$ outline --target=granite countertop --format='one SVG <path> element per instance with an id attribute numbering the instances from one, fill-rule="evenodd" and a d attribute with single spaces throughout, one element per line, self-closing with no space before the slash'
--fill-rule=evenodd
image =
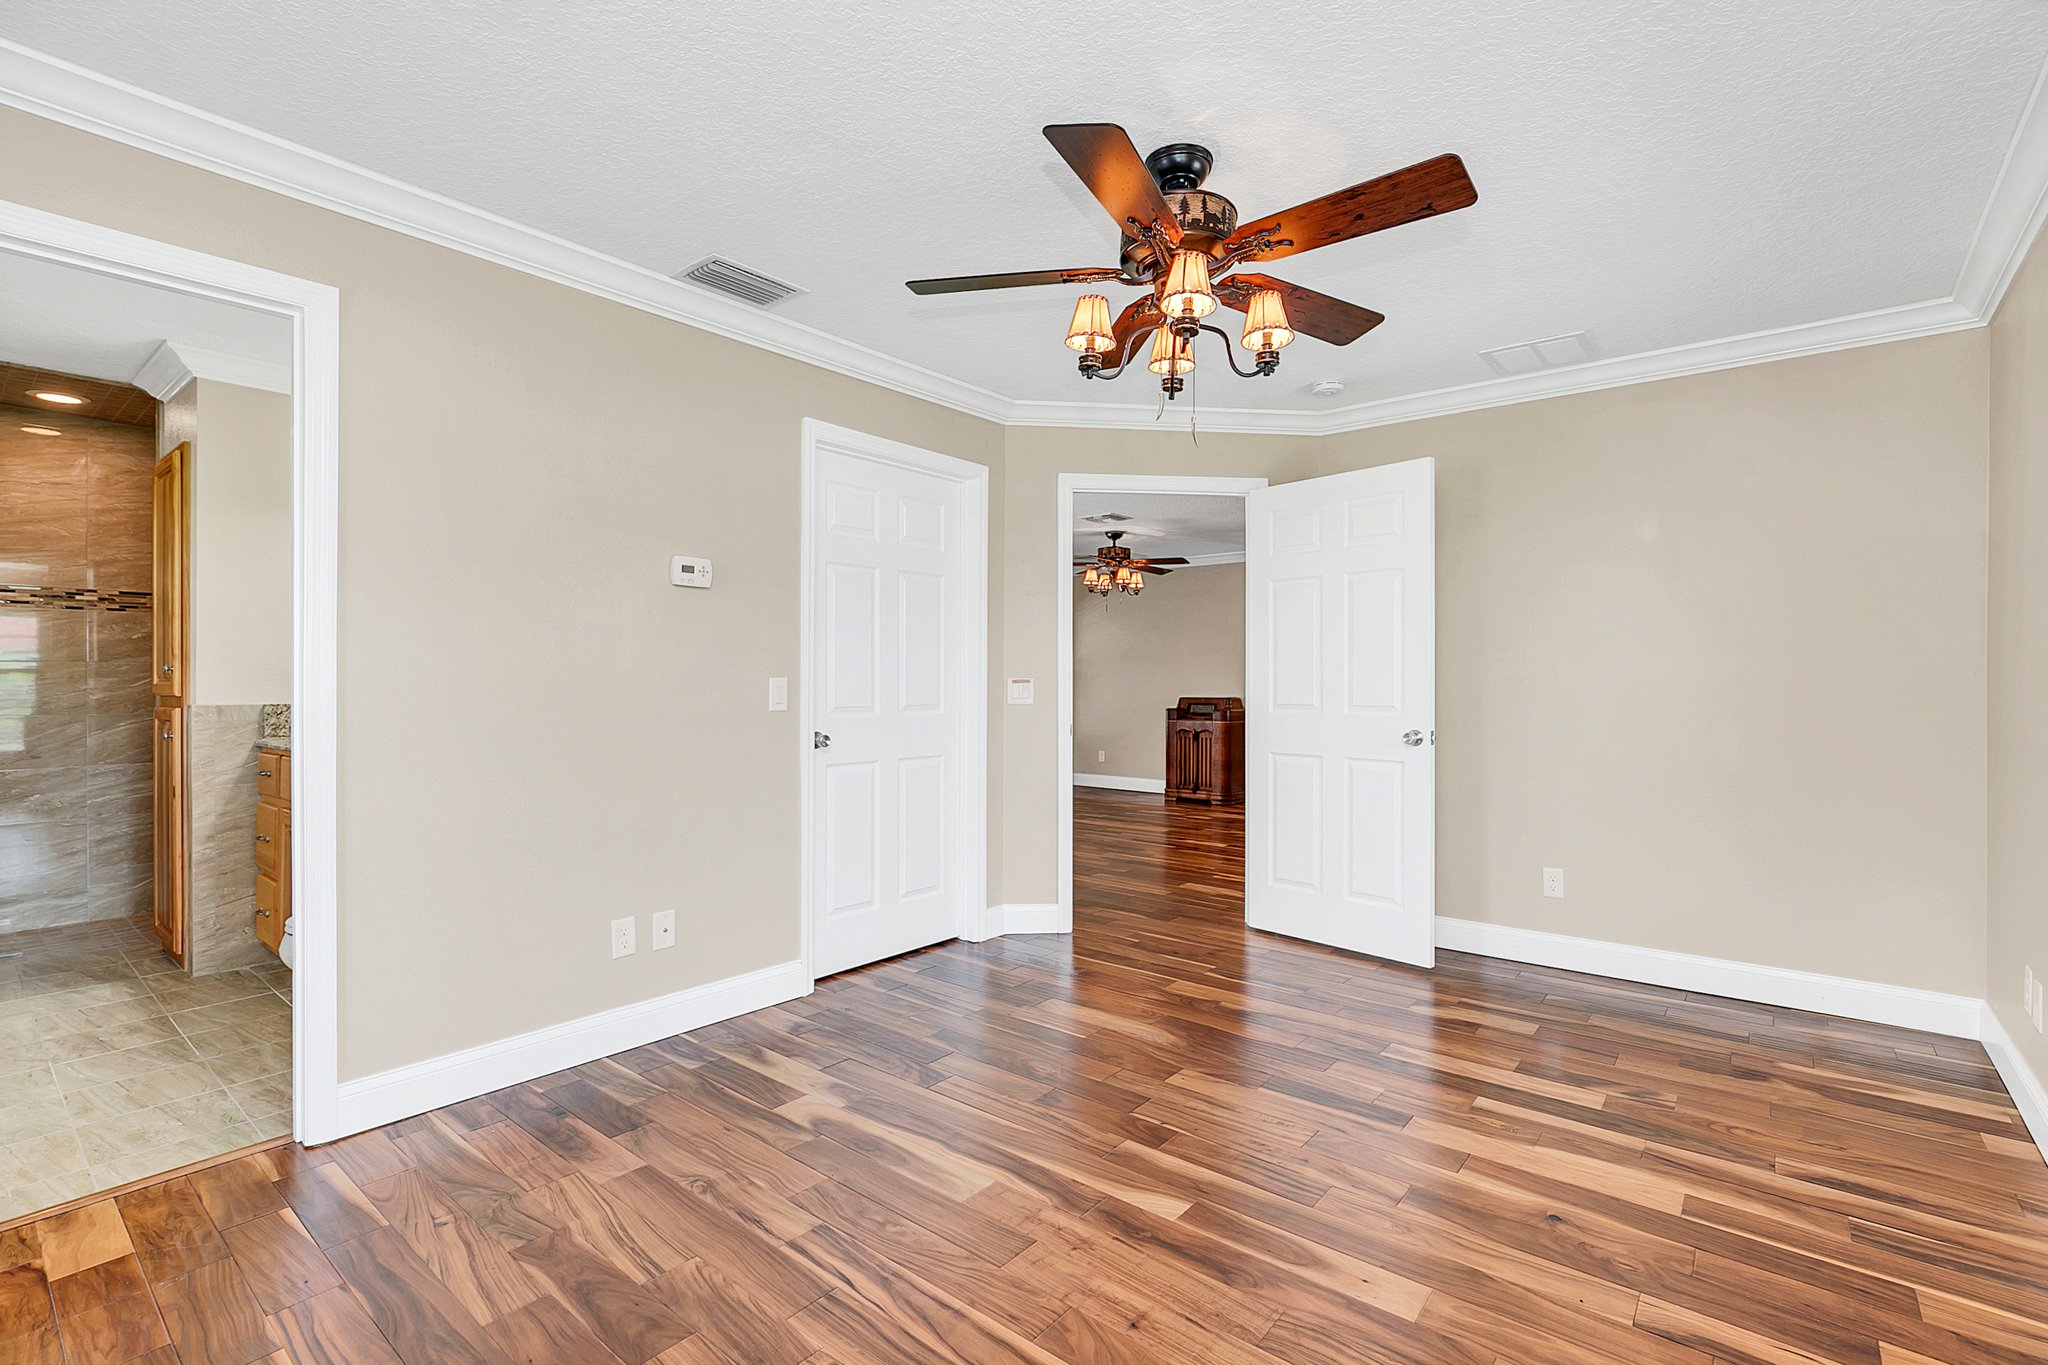
<path id="1" fill-rule="evenodd" d="M 259 740 L 259 750 L 290 752 L 291 748 L 291 739 L 287 737 L 264 737 Z"/>

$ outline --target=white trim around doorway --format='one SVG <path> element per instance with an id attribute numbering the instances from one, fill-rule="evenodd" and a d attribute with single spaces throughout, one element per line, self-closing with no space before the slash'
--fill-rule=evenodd
<path id="1" fill-rule="evenodd" d="M 814 927 L 814 775 L 811 754 L 816 702 L 814 644 L 812 640 L 815 482 L 818 449 L 827 446 L 841 454 L 930 474 L 961 486 L 965 513 L 962 527 L 967 560 L 969 624 L 956 641 L 955 666 L 961 671 L 961 696 L 974 700 L 962 707 L 962 750 L 969 768 L 963 775 L 962 827 L 974 832 L 966 848 L 967 868 L 957 937 L 974 941 L 985 939 L 994 916 L 988 903 L 988 714 L 990 705 L 988 660 L 990 471 L 986 466 L 807 417 L 801 425 L 799 663 L 797 687 L 800 830 L 800 954 L 806 994 L 815 982 Z"/>
<path id="2" fill-rule="evenodd" d="M 293 911 L 298 960 L 293 983 L 294 1136 L 309 1146 L 339 1137 L 339 1035 L 337 934 L 338 478 L 339 292 L 333 287 L 0 200 L 0 250 L 267 313 L 285 319 L 292 327 L 294 542 L 293 596 Z"/>
<path id="3" fill-rule="evenodd" d="M 1074 503 L 1076 494 L 1097 493 L 1209 495 L 1240 498 L 1269 484 L 1265 477 L 1229 477 L 1162 474 L 1108 474 L 1060 473 L 1057 479 L 1056 516 L 1056 580 L 1057 658 L 1055 679 L 1057 690 L 1056 774 L 1057 903 L 1036 917 L 1036 932 L 1072 933 L 1074 912 L 1074 737 L 1073 560 Z"/>

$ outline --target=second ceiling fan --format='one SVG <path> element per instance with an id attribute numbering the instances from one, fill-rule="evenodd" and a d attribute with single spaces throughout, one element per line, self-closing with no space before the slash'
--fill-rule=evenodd
<path id="1" fill-rule="evenodd" d="M 1173 143 L 1141 158 L 1125 130 L 1114 123 L 1045 126 L 1044 135 L 1117 224 L 1122 235 L 1119 265 L 916 280 L 907 283 L 912 292 L 927 295 L 1035 285 L 1113 282 L 1148 290 L 1112 320 L 1108 297 L 1092 293 L 1079 299 L 1066 339 L 1084 377 L 1117 377 L 1148 333 L 1153 339 L 1147 366 L 1171 399 L 1194 368 L 1193 341 L 1204 330 L 1223 337 L 1232 368 L 1242 376 L 1271 375 L 1296 332 L 1344 346 L 1385 320 L 1372 310 L 1241 267 L 1315 249 L 1472 205 L 1478 196 L 1459 156 L 1449 153 L 1366 181 L 1240 226 L 1234 203 L 1202 187 L 1214 160 L 1208 149 L 1192 143 Z M 1240 369 L 1222 329 L 1202 322 L 1220 303 L 1246 315 L 1240 343 L 1256 357 L 1251 370 Z"/>

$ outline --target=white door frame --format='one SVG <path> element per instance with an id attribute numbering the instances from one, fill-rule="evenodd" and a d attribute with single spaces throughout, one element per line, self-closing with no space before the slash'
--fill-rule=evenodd
<path id="1" fill-rule="evenodd" d="M 1161 474 L 1102 474 L 1060 473 L 1057 482 L 1056 516 L 1057 692 L 1057 775 L 1056 808 L 1058 927 L 1051 932 L 1072 933 L 1074 921 L 1073 804 L 1074 661 L 1072 580 L 1074 503 L 1077 493 L 1190 494 L 1243 497 L 1252 490 L 1269 486 L 1265 477 L 1234 477 Z"/>
<path id="2" fill-rule="evenodd" d="M 293 330 L 292 394 L 294 518 L 293 619 L 293 912 L 298 961 L 293 984 L 294 1135 L 310 1145 L 340 1137 L 338 1110 L 337 815 L 339 291 L 333 287 L 0 200 L 0 250 L 258 310 L 288 320 Z"/>
<path id="3" fill-rule="evenodd" d="M 816 728 L 812 623 L 814 607 L 814 514 L 818 449 L 823 444 L 844 455 L 928 474 L 960 486 L 967 507 L 962 530 L 966 539 L 968 628 L 957 635 L 953 665 L 959 672 L 963 699 L 961 740 L 965 797 L 964 828 L 973 832 L 966 853 L 965 896 L 957 936 L 980 940 L 987 915 L 988 789 L 988 535 L 990 471 L 986 466 L 807 417 L 802 422 L 800 493 L 800 593 L 797 745 L 800 782 L 800 954 L 806 980 L 815 984 L 814 768 L 811 742 Z"/>

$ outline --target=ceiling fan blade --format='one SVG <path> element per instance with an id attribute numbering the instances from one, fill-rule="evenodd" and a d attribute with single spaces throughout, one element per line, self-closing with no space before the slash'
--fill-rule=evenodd
<path id="1" fill-rule="evenodd" d="M 1174 556 L 1170 557 L 1152 557 L 1131 561 L 1135 564 L 1170 565 L 1186 565 L 1190 562 L 1186 557 Z"/>
<path id="2" fill-rule="evenodd" d="M 1161 576 L 1171 573 L 1171 569 L 1155 567 L 1150 564 L 1133 564 L 1132 566 L 1137 572 Z"/>
<path id="3" fill-rule="evenodd" d="M 1278 244 L 1251 253 L 1245 259 L 1270 260 L 1302 252 L 1470 206 L 1477 201 L 1477 193 L 1459 156 L 1446 154 L 1324 196 L 1238 228 L 1226 244 L 1226 250 L 1249 242 L 1263 233 L 1280 240 Z"/>
<path id="4" fill-rule="evenodd" d="M 1281 293 L 1292 327 L 1298 332 L 1338 346 L 1347 345 L 1384 321 L 1384 314 L 1262 274 L 1234 274 L 1216 285 L 1220 301 L 1239 311 L 1245 311 L 1252 294 L 1269 289 Z"/>
<path id="5" fill-rule="evenodd" d="M 1156 222 L 1176 244 L 1181 235 L 1179 224 L 1152 175 L 1124 129 L 1116 124 L 1045 125 L 1043 134 L 1128 237 L 1140 230 Z"/>
<path id="6" fill-rule="evenodd" d="M 1112 328 L 1115 345 L 1114 355 L 1120 359 L 1125 353 L 1132 338 L 1156 327 L 1163 319 L 1154 298 L 1148 294 L 1129 305 L 1117 318 Z"/>
<path id="7" fill-rule="evenodd" d="M 1122 271 L 1112 268 L 1076 268 L 1065 270 L 1051 270 L 915 280 L 907 282 L 907 286 L 914 294 L 931 295 L 1026 286 L 1076 284 L 1122 279 Z"/>

